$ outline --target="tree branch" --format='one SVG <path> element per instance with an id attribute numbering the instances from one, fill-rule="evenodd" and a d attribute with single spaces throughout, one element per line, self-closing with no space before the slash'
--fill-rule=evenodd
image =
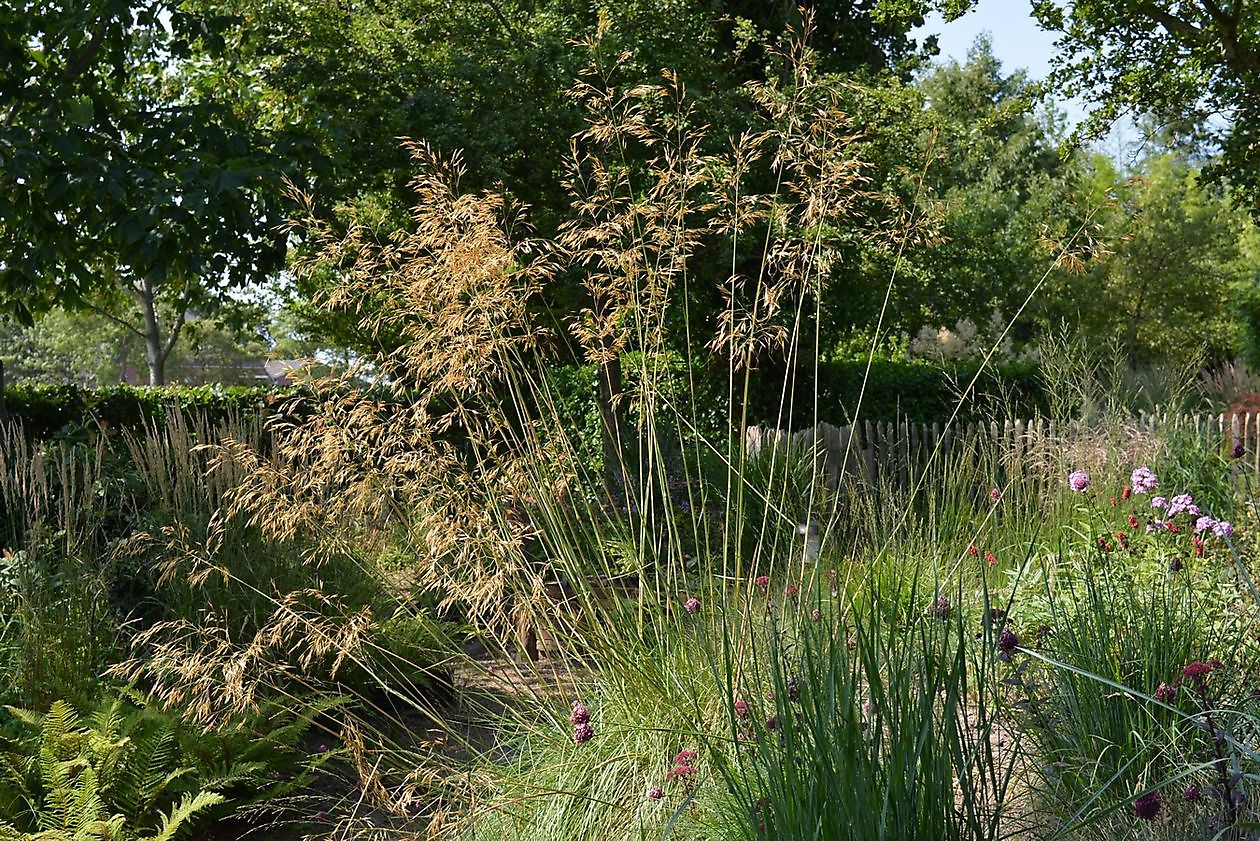
<path id="1" fill-rule="evenodd" d="M 106 29 L 106 19 L 100 18 L 93 32 L 92 39 L 77 56 L 72 53 L 65 69 L 66 81 L 72 81 L 87 70 L 99 52 L 102 45 Z"/>
<path id="2" fill-rule="evenodd" d="M 1154 20 L 1164 27 L 1170 34 L 1182 37 L 1199 44 L 1202 33 L 1202 29 L 1194 24 L 1163 9 L 1153 3 L 1147 2 L 1136 5 L 1135 10 Z"/>
<path id="3" fill-rule="evenodd" d="M 88 301 L 83 301 L 84 305 L 93 312 L 104 317 L 127 330 L 127 331 L 143 339 L 145 334 L 126 321 L 114 315 L 103 308 L 97 306 Z"/>
<path id="4" fill-rule="evenodd" d="M 166 359 L 170 355 L 182 329 L 186 321 L 187 309 L 181 308 L 178 313 L 162 351 L 163 359 Z"/>

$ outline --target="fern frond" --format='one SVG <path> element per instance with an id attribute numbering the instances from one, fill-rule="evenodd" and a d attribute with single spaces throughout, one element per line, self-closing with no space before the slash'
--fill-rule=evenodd
<path id="1" fill-rule="evenodd" d="M 223 796 L 213 792 L 202 791 L 195 795 L 185 795 L 179 804 L 173 808 L 169 815 L 163 815 L 162 826 L 158 834 L 141 841 L 171 841 L 187 821 L 198 812 L 227 801 Z"/>
<path id="2" fill-rule="evenodd" d="M 39 728 L 43 721 L 44 715 L 30 710 L 7 705 L 3 708 L 10 713 L 13 717 L 22 723 L 35 728 Z"/>

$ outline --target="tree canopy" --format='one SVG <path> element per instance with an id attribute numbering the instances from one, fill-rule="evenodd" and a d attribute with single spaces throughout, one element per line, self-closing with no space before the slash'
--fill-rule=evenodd
<path id="1" fill-rule="evenodd" d="M 220 33 L 222 17 L 192 14 L 184 6 L 153 0 L 112 0 L 67 4 L 26 1 L 0 9 L 0 169 L 0 307 L 22 322 L 53 306 L 89 306 L 127 326 L 147 340 L 151 382 L 163 380 L 163 364 L 191 311 L 206 315 L 231 302 L 230 290 L 258 283 L 283 265 L 287 244 L 277 229 L 283 220 L 282 177 L 292 162 L 251 105 L 248 80 L 237 78 Z"/>

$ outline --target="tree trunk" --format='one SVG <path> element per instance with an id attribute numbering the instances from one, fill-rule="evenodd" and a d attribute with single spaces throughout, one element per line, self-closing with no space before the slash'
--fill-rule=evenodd
<path id="1" fill-rule="evenodd" d="M 145 343 L 148 372 L 148 385 L 153 386 L 165 385 L 165 364 L 167 355 L 157 317 L 154 291 L 151 283 L 146 279 L 142 289 L 137 292 L 136 299 L 140 307 L 143 319 L 143 331 Z"/>

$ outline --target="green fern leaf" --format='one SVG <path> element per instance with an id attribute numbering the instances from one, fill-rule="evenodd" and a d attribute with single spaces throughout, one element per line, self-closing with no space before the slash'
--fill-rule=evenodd
<path id="1" fill-rule="evenodd" d="M 227 801 L 224 797 L 214 792 L 202 791 L 195 795 L 185 795 L 179 804 L 173 808 L 169 815 L 163 815 L 162 826 L 158 834 L 141 841 L 171 841 L 187 821 L 198 812 Z"/>

